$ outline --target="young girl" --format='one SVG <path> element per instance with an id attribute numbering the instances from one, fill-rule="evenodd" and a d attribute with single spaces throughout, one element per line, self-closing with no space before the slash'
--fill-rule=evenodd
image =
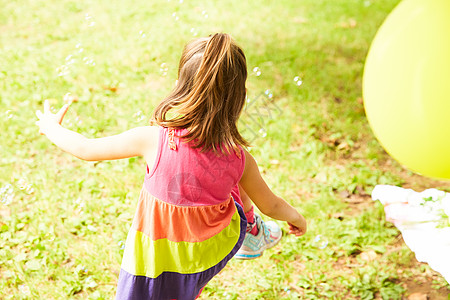
<path id="1" fill-rule="evenodd" d="M 118 284 L 116 299 L 195 299 L 206 285 L 226 264 L 236 253 L 238 258 L 248 259 L 260 256 L 263 250 L 275 245 L 281 239 L 281 231 L 274 221 L 265 223 L 253 211 L 252 200 L 261 212 L 275 219 L 287 221 L 291 232 L 299 237 L 306 232 L 306 220 L 291 205 L 273 194 L 262 178 L 254 159 L 242 146 L 249 146 L 237 130 L 237 122 L 245 102 L 247 70 L 244 53 L 227 34 L 219 34 L 197 39 L 185 46 L 179 65 L 177 84 L 172 93 L 155 108 L 152 120 L 157 126 L 138 127 L 114 136 L 95 139 L 89 139 L 59 125 L 68 109 L 66 104 L 56 115 L 51 112 L 48 101 L 44 102 L 44 112 L 37 111 L 39 130 L 63 150 L 83 160 L 109 160 L 142 156 L 148 165 L 135 217 L 127 238 Z"/>

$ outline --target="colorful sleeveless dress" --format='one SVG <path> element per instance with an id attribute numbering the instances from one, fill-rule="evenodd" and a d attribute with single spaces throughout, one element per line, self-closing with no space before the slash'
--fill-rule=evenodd
<path id="1" fill-rule="evenodd" d="M 227 263 L 239 249 L 245 236 L 246 222 L 237 185 L 242 175 L 245 163 L 244 152 L 218 156 L 211 152 L 205 152 L 192 148 L 178 137 L 188 131 L 161 128 L 156 163 L 151 171 L 148 167 L 133 223 L 127 238 L 119 278 L 116 299 L 122 300 L 127 299 L 145 300 L 150 299 L 163 300 L 167 299 L 190 300 L 195 299 L 206 285 Z"/>

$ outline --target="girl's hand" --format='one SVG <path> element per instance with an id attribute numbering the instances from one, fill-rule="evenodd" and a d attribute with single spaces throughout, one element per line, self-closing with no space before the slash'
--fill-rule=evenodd
<path id="1" fill-rule="evenodd" d="M 305 234 L 307 230 L 307 226 L 306 221 L 303 217 L 298 222 L 294 222 L 296 223 L 295 225 L 291 223 L 288 222 L 289 228 L 289 233 L 297 236 L 301 236 Z"/>
<path id="2" fill-rule="evenodd" d="M 70 105 L 71 104 L 66 104 L 55 114 L 54 115 L 51 111 L 50 105 L 48 100 L 44 100 L 44 111 L 43 113 L 39 110 L 36 111 L 36 115 L 39 120 L 35 122 L 37 123 L 35 124 L 39 126 L 39 133 L 43 135 L 46 134 L 47 130 L 55 125 L 60 125 Z"/>

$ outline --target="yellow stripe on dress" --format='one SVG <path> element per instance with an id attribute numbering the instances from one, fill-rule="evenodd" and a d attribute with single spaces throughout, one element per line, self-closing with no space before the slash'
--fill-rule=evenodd
<path id="1" fill-rule="evenodd" d="M 154 241 L 142 232 L 131 229 L 128 235 L 122 263 L 122 269 L 135 276 L 144 276 L 152 278 L 157 278 L 162 272 L 175 272 L 185 274 L 190 274 L 204 271 L 214 266 L 227 256 L 231 251 L 238 241 L 240 234 L 240 217 L 237 209 L 232 217 L 230 224 L 215 236 L 201 242 L 174 242 L 165 238 Z"/>

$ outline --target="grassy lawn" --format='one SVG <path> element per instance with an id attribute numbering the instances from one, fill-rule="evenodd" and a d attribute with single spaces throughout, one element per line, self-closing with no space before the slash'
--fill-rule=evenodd
<path id="1" fill-rule="evenodd" d="M 125 239 L 132 220 L 145 171 L 144 161 L 139 158 L 108 162 L 84 162 L 63 153 L 37 132 L 35 111 L 42 108 L 44 99 L 50 99 L 55 108 L 62 106 L 64 95 L 69 93 L 78 99 L 72 106 L 64 122 L 66 126 L 90 137 L 105 136 L 146 124 L 153 108 L 170 91 L 176 79 L 176 69 L 183 45 L 195 36 L 203 36 L 218 31 L 230 33 L 244 49 L 248 63 L 248 105 L 240 123 L 243 133 L 255 146 L 251 148 L 269 185 L 281 196 L 300 209 L 309 222 L 309 232 L 303 237 L 285 236 L 279 244 L 255 261 L 232 261 L 204 290 L 201 299 L 399 299 L 415 292 L 427 293 L 431 299 L 447 299 L 450 288 L 443 278 L 424 264 L 418 263 L 393 225 L 385 221 L 383 207 L 369 197 L 376 184 L 400 185 L 418 190 L 433 187 L 449 191 L 448 183 L 420 177 L 406 170 L 386 154 L 374 138 L 366 120 L 361 95 L 362 72 L 366 55 L 376 30 L 399 0 L 354 0 L 206 1 L 188 0 L 122 1 L 24 0 L 20 1 L 2 1 L 0 12 L 0 189 L 0 299 L 110 299 L 114 297 Z"/>

